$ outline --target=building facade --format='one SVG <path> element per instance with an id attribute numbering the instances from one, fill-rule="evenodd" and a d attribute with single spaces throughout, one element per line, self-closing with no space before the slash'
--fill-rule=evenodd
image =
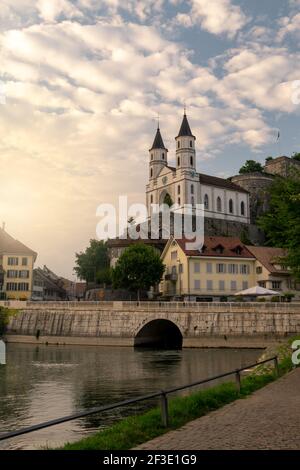
<path id="1" fill-rule="evenodd" d="M 249 195 L 248 191 L 232 182 L 225 179 L 198 173 L 196 167 L 196 138 L 191 131 L 186 114 L 184 113 L 182 123 L 176 139 L 176 167 L 171 167 L 168 163 L 168 150 L 164 145 L 159 126 L 156 133 L 153 144 L 149 151 L 149 181 L 146 188 L 146 202 L 149 215 L 152 211 L 151 204 L 177 204 L 179 209 L 188 204 L 193 207 L 197 204 L 204 204 L 205 217 L 249 224 L 250 220 Z"/>
<path id="2" fill-rule="evenodd" d="M 33 283 L 33 272 L 34 264 L 38 254 L 11 236 L 2 227 L 0 230 L 0 296 L 2 299 L 21 300 L 28 300 L 32 297 Z"/>
<path id="3" fill-rule="evenodd" d="M 66 290 L 64 286 L 64 279 L 58 276 L 54 273 L 46 266 L 42 268 L 38 268 L 34 269 L 33 276 L 33 289 L 32 300 L 37 301 L 60 301 L 68 299 L 68 295 Z"/>
<path id="4" fill-rule="evenodd" d="M 162 260 L 166 267 L 163 280 L 160 285 L 160 292 L 165 297 L 172 298 L 176 297 L 194 301 L 211 301 L 228 300 L 238 292 L 257 285 L 276 291 L 283 295 L 287 293 L 293 293 L 298 300 L 300 293 L 300 285 L 295 282 L 289 270 L 285 269 L 280 265 L 279 258 L 284 256 L 284 250 L 280 248 L 257 247 L 244 245 L 237 237 L 205 237 L 204 244 L 201 252 L 194 250 L 187 250 L 186 246 L 187 240 L 171 237 L 162 254 Z"/>

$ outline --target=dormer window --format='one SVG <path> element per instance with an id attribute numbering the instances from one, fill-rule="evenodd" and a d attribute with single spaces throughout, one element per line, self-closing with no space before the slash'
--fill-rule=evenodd
<path id="1" fill-rule="evenodd" d="M 224 247 L 220 244 L 218 245 L 214 248 L 214 251 L 219 254 L 222 254 L 224 251 Z"/>
<path id="2" fill-rule="evenodd" d="M 239 245 L 237 246 L 236 247 L 232 249 L 232 251 L 239 255 L 241 255 L 243 250 L 243 248 Z"/>

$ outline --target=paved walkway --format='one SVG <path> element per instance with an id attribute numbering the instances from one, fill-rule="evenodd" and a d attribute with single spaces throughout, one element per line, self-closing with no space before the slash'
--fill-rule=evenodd
<path id="1" fill-rule="evenodd" d="M 274 382 L 261 389 L 245 399 L 241 399 L 234 402 L 189 423 L 177 430 L 169 432 L 136 448 L 151 450 L 186 450 L 233 449 L 300 449 L 300 367 Z"/>

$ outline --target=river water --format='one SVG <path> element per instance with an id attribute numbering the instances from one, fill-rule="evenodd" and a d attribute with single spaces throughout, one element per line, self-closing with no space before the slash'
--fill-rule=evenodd
<path id="1" fill-rule="evenodd" d="M 185 349 L 178 351 L 155 350 L 114 347 L 56 346 L 41 346 L 18 344 L 7 344 L 7 364 L 0 367 L 0 432 L 6 432 L 96 406 L 107 404 L 159 390 L 198 380 L 256 362 L 262 350 L 248 349 Z M 59 446 L 66 442 L 74 441 L 93 433 L 97 429 L 105 427 L 121 417 L 140 411 L 151 404 L 144 403 L 127 408 L 114 410 L 101 416 L 97 415 L 87 417 L 1 442 L 0 449 L 36 449 L 47 446 L 52 447 Z"/>

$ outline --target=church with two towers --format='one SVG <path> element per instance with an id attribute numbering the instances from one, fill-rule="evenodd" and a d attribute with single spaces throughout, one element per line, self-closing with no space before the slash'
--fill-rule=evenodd
<path id="1" fill-rule="evenodd" d="M 178 134 L 175 138 L 176 144 L 176 167 L 168 165 L 168 150 L 165 146 L 159 126 L 158 126 L 154 140 L 149 152 L 149 181 L 146 188 L 146 202 L 149 215 L 151 211 L 151 204 L 166 204 L 171 205 L 175 203 L 181 208 L 188 203 L 193 207 L 197 204 L 204 204 L 205 218 L 218 219 L 246 224 L 250 223 L 249 192 L 229 180 L 197 172 L 196 163 L 196 139 L 191 130 L 185 111 Z"/>

